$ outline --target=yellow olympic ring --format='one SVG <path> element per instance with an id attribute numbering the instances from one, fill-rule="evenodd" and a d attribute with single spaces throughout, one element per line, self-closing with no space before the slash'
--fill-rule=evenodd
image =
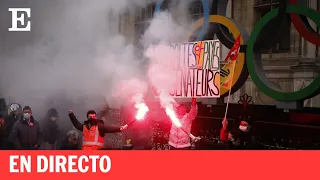
<path id="1" fill-rule="evenodd" d="M 240 36 L 240 32 L 235 24 L 230 20 L 226 17 L 218 15 L 211 15 L 209 18 L 209 22 L 212 23 L 218 23 L 223 25 L 228 28 L 233 35 L 235 39 L 236 39 L 239 34 Z M 245 65 L 245 53 L 241 52 L 243 53 L 240 52 L 238 56 L 238 58 L 234 73 L 231 87 L 233 87 L 236 82 L 237 82 Z M 191 31 L 187 34 L 186 39 L 188 41 L 193 33 L 204 24 L 204 18 L 199 18 L 192 26 L 192 27 Z M 220 94 L 221 96 L 228 92 L 229 90 L 220 86 Z M 225 69 L 227 68 L 225 64 L 221 69 Z M 241 45 L 243 45 L 243 40 L 241 37 Z M 218 79 L 220 79 L 219 76 Z"/>

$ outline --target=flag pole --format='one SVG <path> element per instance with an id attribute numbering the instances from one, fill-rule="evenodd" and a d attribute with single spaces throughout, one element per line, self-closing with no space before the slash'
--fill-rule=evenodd
<path id="1" fill-rule="evenodd" d="M 227 100 L 226 108 L 225 112 L 224 119 L 227 117 L 228 107 L 230 100 L 232 86 L 233 80 L 233 76 L 235 68 L 235 63 L 233 66 L 233 71 L 232 69 L 233 74 L 232 72 L 231 83 L 230 84 L 231 88 L 230 88 Z"/>
<path id="2" fill-rule="evenodd" d="M 227 54 L 227 59 L 229 56 L 229 61 L 234 61 L 236 62 L 232 63 L 232 70 L 230 83 L 227 84 L 230 86 L 227 102 L 225 113 L 224 119 L 226 119 L 229 105 L 231 93 L 233 80 L 234 75 L 235 67 L 238 57 L 238 56 L 240 49 L 240 37 L 241 39 L 240 34 L 235 41 L 235 42 L 228 55 Z M 238 49 L 235 49 L 236 48 Z"/>

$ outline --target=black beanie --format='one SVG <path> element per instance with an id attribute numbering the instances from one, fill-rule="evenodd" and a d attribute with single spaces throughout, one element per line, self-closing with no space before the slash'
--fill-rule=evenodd
<path id="1" fill-rule="evenodd" d="M 48 110 L 47 115 L 49 117 L 58 117 L 58 111 L 54 108 L 52 108 Z"/>

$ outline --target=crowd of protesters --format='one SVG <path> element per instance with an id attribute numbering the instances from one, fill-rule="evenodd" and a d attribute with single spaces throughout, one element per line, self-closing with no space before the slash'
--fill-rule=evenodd
<path id="1" fill-rule="evenodd" d="M 7 117 L 0 116 L 0 149 L 11 150 L 54 150 L 58 149 L 63 150 L 76 150 L 80 149 L 89 150 L 101 149 L 104 148 L 104 137 L 106 133 L 113 133 L 120 132 L 126 129 L 129 126 L 115 127 L 105 125 L 103 120 L 107 110 L 108 110 L 109 106 L 103 107 L 102 110 L 100 119 L 98 119 L 97 113 L 93 110 L 89 110 L 87 113 L 87 119 L 83 124 L 78 121 L 72 110 L 69 110 L 69 118 L 74 127 L 67 132 L 62 139 L 61 143 L 57 145 L 60 134 L 60 130 L 56 120 L 59 119 L 59 114 L 57 110 L 53 108 L 49 109 L 45 117 L 39 121 L 35 120 L 32 113 L 32 109 L 28 106 L 26 106 L 22 109 L 18 104 L 13 104 L 17 105 L 10 109 L 11 111 Z M 81 134 L 83 140 L 81 143 L 80 139 Z"/>
<path id="2" fill-rule="evenodd" d="M 57 110 L 53 108 L 49 109 L 45 117 L 40 121 L 35 120 L 32 114 L 32 109 L 28 106 L 26 106 L 22 109 L 18 108 L 10 112 L 9 116 L 0 116 L 0 149 L 9 150 L 36 150 L 40 149 L 45 150 L 51 150 L 62 149 L 75 150 L 79 149 L 79 135 L 77 131 L 72 129 L 65 135 L 64 135 L 62 143 L 61 142 L 58 148 L 57 142 L 60 135 L 60 131 L 56 121 L 59 117 Z"/>
<path id="3" fill-rule="evenodd" d="M 103 107 L 101 113 L 99 118 L 94 110 L 89 110 L 86 115 L 87 119 L 84 123 L 80 123 L 77 119 L 72 110 L 69 110 L 69 115 L 70 121 L 74 127 L 70 129 L 61 137 L 60 130 L 56 120 L 60 118 L 57 110 L 53 108 L 49 109 L 44 118 L 39 121 L 35 120 L 32 113 L 32 110 L 28 105 L 23 108 L 19 107 L 14 108 L 7 117 L 0 116 L 0 149 L 13 150 L 54 150 L 58 149 L 63 150 L 76 150 L 80 149 L 87 150 L 92 150 L 105 149 L 104 139 L 106 133 L 115 133 L 124 131 L 129 126 L 114 127 L 105 125 L 103 119 L 109 106 Z M 250 149 L 251 139 L 252 139 L 251 130 L 251 123 L 250 116 L 244 116 L 238 118 L 238 124 L 231 130 L 228 129 L 228 120 L 224 119 L 222 123 L 222 128 L 220 132 L 220 139 L 222 143 L 218 146 L 222 146 L 226 149 Z M 191 149 L 192 142 L 198 143 L 201 149 L 219 149 L 216 143 L 206 139 L 198 137 L 192 139 L 179 128 L 172 125 L 168 142 L 171 150 L 176 150 Z M 181 123 L 183 128 L 189 131 L 191 130 L 192 122 L 196 118 L 198 109 L 197 104 L 193 98 L 190 110 L 186 105 L 182 104 L 177 108 L 177 115 Z M 58 146 L 59 135 L 62 140 Z"/>

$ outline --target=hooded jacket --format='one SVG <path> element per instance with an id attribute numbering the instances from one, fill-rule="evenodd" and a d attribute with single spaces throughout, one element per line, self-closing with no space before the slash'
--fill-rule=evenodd
<path id="1" fill-rule="evenodd" d="M 58 113 L 57 110 L 52 108 L 53 109 L 49 109 L 45 118 L 43 121 L 43 139 L 46 143 L 47 142 L 51 144 L 54 144 L 57 140 L 59 132 L 57 123 L 55 122 L 57 121 L 53 121 L 49 118 L 54 117 L 58 117 Z"/>

